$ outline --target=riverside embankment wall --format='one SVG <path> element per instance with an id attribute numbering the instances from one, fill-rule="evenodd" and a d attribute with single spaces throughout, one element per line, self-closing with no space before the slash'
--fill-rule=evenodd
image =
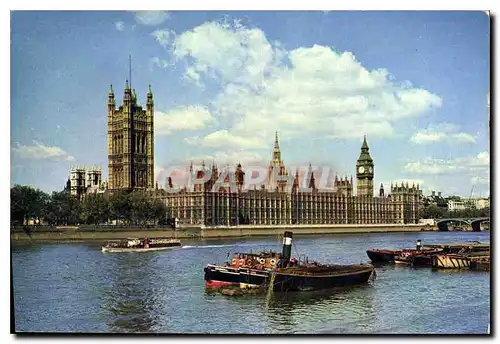
<path id="1" fill-rule="evenodd" d="M 11 240 L 16 241 L 77 241 L 98 240 L 102 241 L 132 237 L 161 237 L 185 239 L 190 238 L 194 239 L 199 238 L 223 238 L 257 236 L 267 236 L 280 235 L 286 230 L 290 230 L 296 235 L 321 235 L 355 233 L 377 233 L 400 232 L 417 232 L 422 230 L 423 225 L 401 225 L 385 224 L 383 225 L 295 225 L 273 226 L 258 226 L 244 225 L 236 227 L 227 227 L 205 228 L 201 227 L 183 228 L 175 230 L 164 228 L 156 228 L 144 229 L 121 227 L 115 227 L 112 229 L 103 229 L 99 227 L 76 227 L 72 229 L 60 229 L 52 227 L 41 227 L 31 231 L 29 234 L 22 229 L 15 229 L 11 231 Z M 434 231 L 438 228 L 432 228 Z"/>

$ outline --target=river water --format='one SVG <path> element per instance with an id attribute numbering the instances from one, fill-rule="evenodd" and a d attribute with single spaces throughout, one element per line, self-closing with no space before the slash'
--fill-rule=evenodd
<path id="1" fill-rule="evenodd" d="M 150 333 L 285 334 L 297 333 L 326 334 L 400 334 L 413 333 L 432 334 L 487 333 L 490 316 L 490 276 L 488 272 L 459 271 L 439 271 L 428 268 L 413 268 L 389 265 L 376 268 L 376 277 L 365 285 L 326 292 L 274 294 L 270 298 L 265 295 L 249 295 L 241 297 L 205 294 L 202 268 L 208 263 L 224 263 L 228 253 L 267 250 L 272 249 L 281 251 L 277 237 L 247 238 L 227 240 L 183 241 L 183 247 L 169 251 L 141 253 L 103 254 L 100 249 L 101 243 L 12 244 L 12 261 L 15 320 L 16 331 L 39 332 L 146 332 Z M 372 248 L 390 248 L 413 247 L 418 238 L 424 243 L 467 241 L 474 240 L 489 241 L 489 232 L 422 232 L 418 233 L 390 233 L 311 236 L 296 236 L 292 253 L 325 263 L 354 263 L 369 262 L 365 250 Z"/>

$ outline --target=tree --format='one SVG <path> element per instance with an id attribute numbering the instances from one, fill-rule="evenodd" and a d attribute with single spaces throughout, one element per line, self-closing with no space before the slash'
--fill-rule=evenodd
<path id="1" fill-rule="evenodd" d="M 80 203 L 78 199 L 70 195 L 69 191 L 62 191 L 58 192 L 54 191 L 51 196 L 50 200 L 45 208 L 45 218 L 47 222 L 51 225 L 77 225 L 80 221 Z"/>
<path id="2" fill-rule="evenodd" d="M 16 185 L 11 188 L 11 222 L 17 224 L 23 224 L 30 219 L 36 220 L 40 220 L 49 198 L 47 194 L 40 190 L 27 186 Z"/>
<path id="3" fill-rule="evenodd" d="M 109 221 L 110 211 L 109 202 L 103 194 L 88 194 L 83 200 L 81 204 L 81 210 L 80 217 L 82 221 L 87 224 L 97 224 Z"/>
<path id="4" fill-rule="evenodd" d="M 437 219 L 446 217 L 447 211 L 441 207 L 436 206 L 438 205 L 434 205 L 430 205 L 425 207 L 423 207 L 422 212 L 421 214 L 422 218 L 428 218 Z"/>
<path id="5" fill-rule="evenodd" d="M 153 199 L 152 206 L 153 214 L 153 218 L 154 224 L 165 225 L 166 223 L 166 218 L 167 208 L 165 204 L 165 203 L 158 199 Z"/>
<path id="6" fill-rule="evenodd" d="M 146 223 L 149 218 L 151 218 L 152 209 L 151 208 L 150 201 L 146 194 L 142 192 L 134 192 L 130 195 L 131 197 L 131 218 L 133 223 L 142 225 Z"/>
<path id="7" fill-rule="evenodd" d="M 128 224 L 131 222 L 132 216 L 132 210 L 130 193 L 127 191 L 118 191 L 111 196 L 109 200 L 110 216 L 113 219 L 122 221 Z"/>

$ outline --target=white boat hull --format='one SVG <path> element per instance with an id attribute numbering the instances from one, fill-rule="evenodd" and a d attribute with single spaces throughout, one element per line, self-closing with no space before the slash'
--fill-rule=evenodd
<path id="1" fill-rule="evenodd" d="M 182 246 L 170 246 L 168 247 L 164 247 L 144 248 L 126 248 L 106 247 L 102 247 L 102 252 L 107 253 L 113 253 L 134 252 L 145 252 L 158 251 L 167 250 L 180 247 Z"/>

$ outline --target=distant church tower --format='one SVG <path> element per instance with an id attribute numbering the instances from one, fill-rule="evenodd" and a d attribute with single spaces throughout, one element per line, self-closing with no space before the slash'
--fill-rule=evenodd
<path id="1" fill-rule="evenodd" d="M 372 159 L 369 153 L 369 149 L 368 145 L 366 141 L 366 134 L 361 148 L 361 152 L 356 165 L 357 189 L 357 196 L 366 196 L 373 197 L 373 190 L 374 164 Z"/>
<path id="2" fill-rule="evenodd" d="M 108 100 L 108 189 L 111 193 L 120 190 L 130 190 L 134 191 L 154 188 L 154 128 L 153 124 L 154 112 L 153 94 L 150 85 L 147 95 L 146 110 L 137 103 L 137 94 L 130 88 L 127 79 L 124 92 L 123 103 L 117 110 L 115 106 L 115 99 L 112 85 L 109 91 Z"/>

